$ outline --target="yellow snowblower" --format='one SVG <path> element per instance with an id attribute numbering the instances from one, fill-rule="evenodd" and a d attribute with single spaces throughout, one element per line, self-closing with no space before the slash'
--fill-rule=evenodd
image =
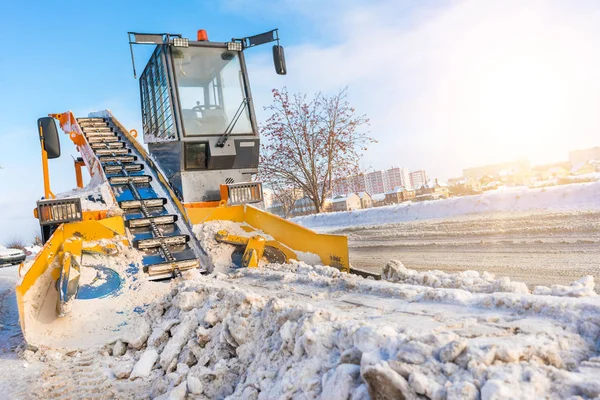
<path id="1" fill-rule="evenodd" d="M 320 234 L 252 206 L 263 201 L 262 183 L 253 181 L 258 169 L 259 135 L 244 57 L 244 50 L 264 43 L 277 42 L 272 49 L 277 74 L 286 74 L 285 60 L 277 29 L 259 35 L 223 42 L 209 42 L 205 31 L 199 31 L 196 42 L 175 34 L 129 33 L 133 69 L 136 76 L 133 45 L 152 44 L 155 49 L 139 79 L 144 140 L 147 150 L 136 140 L 137 132 L 127 130 L 108 109 L 77 118 L 69 111 L 38 119 L 38 131 L 41 144 L 44 182 L 44 198 L 38 201 L 34 213 L 40 223 L 44 247 L 24 274 L 16 290 L 22 331 L 30 344 L 72 348 L 83 345 L 100 344 L 128 335 L 135 335 L 140 326 L 136 319 L 145 312 L 145 307 L 169 286 L 164 282 L 189 270 L 208 275 L 214 269 L 211 260 L 194 234 L 193 226 L 221 220 L 237 223 L 244 234 L 219 229 L 214 238 L 216 242 L 236 245 L 239 267 L 257 267 L 261 261 L 284 263 L 298 258 L 299 252 L 310 252 L 324 264 L 349 272 L 347 237 Z M 75 144 L 81 156 L 74 161 L 78 189 L 62 195 L 51 192 L 48 160 L 61 156 L 57 123 Z M 81 168 L 86 166 L 91 181 L 84 187 Z"/>

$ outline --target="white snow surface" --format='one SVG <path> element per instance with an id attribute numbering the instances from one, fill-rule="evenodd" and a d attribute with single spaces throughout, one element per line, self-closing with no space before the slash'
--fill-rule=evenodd
<path id="1" fill-rule="evenodd" d="M 309 228 L 325 231 L 357 226 L 383 225 L 408 221 L 441 218 L 448 218 L 464 215 L 500 212 L 545 210 L 543 211 L 600 210 L 600 181 L 595 182 L 579 183 L 534 189 L 526 187 L 507 187 L 477 195 L 459 197 L 414 203 L 409 203 L 343 212 L 325 213 L 291 218 L 292 221 Z"/>
<path id="2" fill-rule="evenodd" d="M 520 289 L 489 293 L 482 283 L 492 280 L 471 276 L 475 290 L 469 292 L 464 275 L 445 274 L 443 285 L 434 287 L 398 263 L 389 266 L 385 275 L 396 282 L 370 280 L 342 273 L 333 268 L 294 262 L 288 265 L 268 264 L 259 269 L 247 269 L 201 277 L 196 271 L 187 272 L 182 280 L 174 282 L 169 293 L 148 307 L 145 318 L 151 332 L 144 343 L 129 344 L 126 354 L 110 354 L 117 346 L 109 345 L 97 351 L 94 362 L 105 369 L 104 391 L 116 390 L 125 397 L 154 398 L 234 398 L 313 398 L 356 399 L 379 398 L 481 399 L 524 398 L 594 398 L 600 395 L 600 385 L 597 378 L 600 368 L 600 302 L 597 297 L 560 297 L 522 293 Z M 39 349 L 36 355 L 47 358 L 54 353 Z M 63 355 L 62 366 L 68 365 L 70 356 Z"/>
<path id="3" fill-rule="evenodd" d="M 145 317 L 152 328 L 151 338 L 138 350 L 130 348 L 124 355 L 104 356 L 104 363 L 117 375 L 134 366 L 153 367 L 143 382 L 132 377 L 115 381 L 127 393 L 142 397 L 181 398 L 187 393 L 212 398 L 332 398 L 336 399 L 399 398 L 413 399 L 476 398 L 486 399 L 517 398 L 594 398 L 600 395 L 600 324 L 600 302 L 597 297 L 558 297 L 523 293 L 519 290 L 503 292 L 480 292 L 418 284 L 419 278 L 414 278 L 412 284 L 371 280 L 344 274 L 333 268 L 294 262 L 288 265 L 267 264 L 260 269 L 244 269 L 229 273 L 202 277 L 194 271 L 185 274 L 166 297 L 150 306 Z M 446 275 L 447 286 L 464 287 L 464 276 Z"/>
<path id="4" fill-rule="evenodd" d="M 90 391 L 118 398 L 202 399 L 207 398 L 252 399 L 292 398 L 355 399 L 483 399 L 596 398 L 600 396 L 600 297 L 595 296 L 593 279 L 585 277 L 569 286 L 537 287 L 531 293 L 524 284 L 471 271 L 454 274 L 439 271 L 421 272 L 411 270 L 394 260 L 385 265 L 382 282 L 343 273 L 333 268 L 296 261 L 283 265 L 266 263 L 255 269 L 231 269 L 232 246 L 217 244 L 213 234 L 224 227 L 239 235 L 246 231 L 229 222 L 212 222 L 193 229 L 219 270 L 205 277 L 194 270 L 185 272 L 183 278 L 173 280 L 152 298 L 144 296 L 144 312 L 133 333 L 109 341 L 103 346 L 76 351 L 45 347 L 20 350 L 22 360 L 9 365 L 29 377 L 27 389 L 14 398 L 28 398 L 29 393 L 46 398 L 67 393 L 71 398 L 88 396 Z"/>

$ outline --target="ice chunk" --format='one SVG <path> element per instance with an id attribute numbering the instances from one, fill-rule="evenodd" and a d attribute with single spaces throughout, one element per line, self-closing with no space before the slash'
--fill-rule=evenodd
<path id="1" fill-rule="evenodd" d="M 124 379 L 129 377 L 132 371 L 133 367 L 133 363 L 131 362 L 123 362 L 115 365 L 112 369 L 112 371 L 116 378 L 120 379 Z"/>
<path id="2" fill-rule="evenodd" d="M 366 367 L 362 375 L 363 379 L 367 384 L 369 394 L 372 399 L 401 399 L 412 400 L 418 398 L 409 385 L 405 378 L 389 368 L 381 364 L 372 366 Z"/>
<path id="3" fill-rule="evenodd" d="M 192 309 L 200 307 L 205 299 L 204 295 L 195 291 L 185 291 L 179 293 L 173 300 L 173 305 L 179 308 L 184 311 L 188 311 Z"/>
<path id="4" fill-rule="evenodd" d="M 493 379 L 487 381 L 484 385 L 481 390 L 481 400 L 497 400 L 513 398 L 520 398 L 519 393 L 515 393 L 503 382 L 499 380 Z"/>
<path id="5" fill-rule="evenodd" d="M 195 314 L 196 313 L 190 312 L 183 314 L 181 321 L 181 323 L 173 329 L 173 335 L 163 350 L 160 356 L 160 364 L 165 371 L 174 359 L 176 359 L 184 346 L 187 342 L 192 333 L 198 324 Z"/>
<path id="6" fill-rule="evenodd" d="M 145 318 L 139 318 L 133 322 L 131 328 L 123 335 L 122 341 L 128 343 L 132 348 L 140 350 L 146 342 L 151 332 L 151 327 Z"/>
<path id="7" fill-rule="evenodd" d="M 187 380 L 187 387 L 188 391 L 192 394 L 198 395 L 202 394 L 203 390 L 203 385 L 199 379 L 198 378 L 191 375 L 188 375 Z"/>
<path id="8" fill-rule="evenodd" d="M 127 345 L 120 340 L 117 340 L 113 346 L 112 355 L 115 356 L 115 357 L 124 355 L 127 349 Z"/>
<path id="9" fill-rule="evenodd" d="M 447 400 L 477 400 L 479 394 L 477 388 L 471 382 L 462 381 L 454 383 L 447 388 Z"/>
<path id="10" fill-rule="evenodd" d="M 322 396 L 325 398 L 335 400 L 344 400 L 348 399 L 353 390 L 360 385 L 360 366 L 352 364 L 340 364 L 339 366 L 323 375 L 322 382 Z"/>
<path id="11" fill-rule="evenodd" d="M 447 344 L 440 349 L 439 354 L 440 361 L 444 363 L 451 362 L 455 359 L 465 350 L 467 345 L 465 341 L 461 340 L 456 340 Z"/>
<path id="12" fill-rule="evenodd" d="M 158 358 L 158 352 L 154 349 L 149 349 L 144 352 L 138 361 L 133 368 L 130 377 L 132 380 L 139 377 L 148 377 L 153 366 Z"/>

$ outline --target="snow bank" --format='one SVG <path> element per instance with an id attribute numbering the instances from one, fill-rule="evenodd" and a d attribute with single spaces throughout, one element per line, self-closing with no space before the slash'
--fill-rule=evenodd
<path id="1" fill-rule="evenodd" d="M 464 271 L 456 273 L 448 273 L 436 270 L 432 271 L 419 271 L 406 268 L 400 261 L 390 260 L 383 269 L 382 278 L 388 281 L 439 288 L 453 288 L 465 290 L 474 293 L 488 293 L 509 292 L 530 294 L 529 288 L 524 283 L 511 281 L 508 277 L 495 278 L 495 275 L 487 272 L 480 274 L 476 271 Z M 543 286 L 536 286 L 533 293 L 537 295 L 544 295 L 576 297 L 596 296 L 594 277 L 586 276 L 568 286 L 562 285 L 554 285 L 550 288 Z"/>
<path id="2" fill-rule="evenodd" d="M 496 280 L 494 274 L 486 272 L 480 275 L 478 271 L 465 271 L 457 273 L 446 273 L 438 270 L 430 271 L 418 271 L 406 268 L 400 261 L 392 260 L 384 267 L 382 277 L 388 281 L 434 287 L 435 288 L 454 288 L 461 289 L 476 293 L 510 292 L 519 293 L 529 293 L 527 286 L 521 282 L 511 282 L 507 276 Z M 592 277 L 592 294 L 594 285 Z"/>
<path id="3" fill-rule="evenodd" d="M 511 211 L 552 210 L 600 210 L 600 181 L 589 183 L 582 183 L 535 189 L 525 187 L 507 188 L 478 195 L 415 203 L 406 203 L 397 205 L 344 212 L 328 213 L 291 218 L 294 222 L 307 227 L 322 230 L 336 229 L 353 226 L 376 225 L 382 225 L 407 221 L 459 216 L 464 215 Z"/>
<path id="4" fill-rule="evenodd" d="M 270 264 L 259 270 L 242 269 L 235 273 L 200 277 L 193 270 L 162 300 L 149 306 L 145 317 L 153 332 L 139 350 L 129 347 L 125 354 L 115 353 L 108 362 L 121 387 L 140 397 L 165 398 L 183 398 L 187 395 L 211 398 L 331 398 L 336 399 L 399 398 L 462 399 L 595 397 L 600 396 L 598 353 L 600 349 L 600 301 L 596 298 L 553 297 L 518 293 L 475 293 L 465 290 L 422 286 L 418 276 L 410 276 L 414 285 L 370 280 L 341 273 L 336 269 L 320 266 L 313 267 L 299 262 L 287 265 Z M 455 280 L 467 287 L 465 275 Z M 474 284 L 476 291 L 486 285 Z"/>

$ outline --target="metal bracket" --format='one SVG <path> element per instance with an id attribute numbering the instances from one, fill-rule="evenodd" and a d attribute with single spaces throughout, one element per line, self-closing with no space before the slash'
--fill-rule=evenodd
<path id="1" fill-rule="evenodd" d="M 133 48 L 133 44 L 141 44 L 146 45 L 151 44 L 155 44 L 157 45 L 170 43 L 171 38 L 183 39 L 181 34 L 163 33 L 147 33 L 131 32 L 127 32 L 129 41 L 132 64 L 133 69 L 134 79 L 138 78 L 137 77 L 134 56 Z M 133 40 L 131 39 L 133 34 Z"/>

